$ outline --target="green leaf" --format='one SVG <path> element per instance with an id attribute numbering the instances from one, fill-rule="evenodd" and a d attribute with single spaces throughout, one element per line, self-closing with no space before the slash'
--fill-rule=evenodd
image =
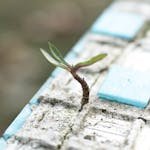
<path id="1" fill-rule="evenodd" d="M 79 63 L 74 66 L 77 68 L 79 68 L 89 66 L 105 58 L 107 55 L 108 54 L 105 53 L 97 55 L 86 61 L 82 62 Z"/>
<path id="2" fill-rule="evenodd" d="M 43 49 L 40 49 L 41 52 L 48 61 L 55 66 L 56 66 L 60 67 L 64 69 L 68 69 L 69 68 L 65 65 L 61 63 L 60 63 L 57 61 L 51 56 L 50 55 L 50 54 Z"/>
<path id="3" fill-rule="evenodd" d="M 64 59 L 61 53 L 60 52 L 52 43 L 48 42 L 49 48 L 54 59 L 58 61 L 63 64 L 68 65 L 69 65 Z"/>

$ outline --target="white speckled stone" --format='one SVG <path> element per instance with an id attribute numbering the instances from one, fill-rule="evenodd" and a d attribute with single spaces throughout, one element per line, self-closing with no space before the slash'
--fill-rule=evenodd
<path id="1" fill-rule="evenodd" d="M 136 138 L 136 141 L 134 147 L 133 145 L 134 148 L 132 149 L 137 150 L 149 150 L 150 148 L 150 141 L 149 143 L 150 135 L 150 127 L 146 126 L 142 129 L 141 130 L 141 131 Z"/>
<path id="2" fill-rule="evenodd" d="M 64 149 L 85 149 L 83 148 L 89 149 L 93 148 L 93 150 L 97 150 L 99 146 L 100 149 L 101 147 L 101 145 L 106 148 L 117 149 L 120 147 L 122 147 L 126 139 L 126 138 L 130 132 L 132 122 L 114 118 L 111 114 L 99 111 L 100 110 L 93 110 L 95 111 L 90 110 L 90 111 L 83 121 L 80 128 L 81 128 L 79 132 L 75 135 L 70 136 L 69 140 L 67 141 L 66 141 Z M 79 144 L 72 144 L 74 143 L 81 143 Z M 109 147 L 108 145 L 109 143 Z"/>
<path id="3" fill-rule="evenodd" d="M 49 147 L 50 148 L 57 149 L 61 144 L 63 140 L 65 135 L 69 132 L 70 132 L 70 129 L 78 112 L 76 108 L 68 108 L 62 105 L 54 104 L 55 105 L 45 104 L 40 104 L 37 108 L 32 114 L 21 130 L 15 135 L 14 139 L 13 139 L 9 141 L 9 145 L 13 144 L 16 142 L 21 144 L 19 145 L 24 145 L 24 142 L 28 144 L 26 145 L 32 145 L 29 143 L 37 143 L 39 144 L 39 148 Z"/>

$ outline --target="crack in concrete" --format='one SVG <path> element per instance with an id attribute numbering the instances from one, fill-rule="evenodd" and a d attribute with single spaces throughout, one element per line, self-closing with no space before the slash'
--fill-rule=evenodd
<path id="1" fill-rule="evenodd" d="M 58 150 L 61 150 L 63 147 L 65 142 L 66 142 L 69 135 L 70 133 L 70 135 L 77 134 L 79 132 L 82 125 L 83 121 L 89 112 L 89 108 L 88 105 L 89 106 L 87 103 L 84 107 L 83 109 L 84 109 L 84 113 L 82 109 L 82 111 L 78 111 L 78 112 L 71 126 L 70 127 L 70 128 L 66 134 L 65 135 L 61 144 L 62 145 L 60 145 Z M 86 107 L 85 109 L 86 105 L 87 107 L 87 109 Z M 79 124 L 77 124 L 78 121 Z"/>
<path id="2" fill-rule="evenodd" d="M 58 148 L 58 150 L 61 150 L 63 146 L 65 141 L 67 140 L 67 136 L 71 133 L 72 133 L 72 128 L 74 124 L 74 122 L 70 127 L 68 131 L 69 132 L 65 132 L 67 133 L 65 134 L 61 143 Z"/>

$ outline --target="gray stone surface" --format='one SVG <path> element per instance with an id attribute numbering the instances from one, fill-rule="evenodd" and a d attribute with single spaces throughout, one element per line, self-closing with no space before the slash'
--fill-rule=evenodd
<path id="1" fill-rule="evenodd" d="M 130 131 L 132 122 L 114 118 L 111 113 L 109 114 L 108 112 L 106 115 L 105 111 L 95 110 L 90 110 L 88 114 L 83 121 L 83 122 L 81 125 L 79 133 L 70 138 L 68 144 L 71 140 L 72 143 L 74 140 L 84 145 L 84 148 L 88 148 L 88 145 L 85 143 L 88 143 L 90 141 L 93 146 L 96 145 L 99 147 L 101 147 L 101 143 L 104 147 L 104 145 L 107 145 L 108 148 L 108 143 L 110 148 L 114 148 L 114 149 L 122 146 L 125 141 L 126 138 Z M 70 145 L 66 144 L 66 149 L 69 149 Z M 77 144 L 74 144 L 74 148 L 78 148 L 79 149 Z M 72 144 L 71 148 L 73 146 Z"/>
<path id="2" fill-rule="evenodd" d="M 59 148 L 59 147 L 62 143 L 65 136 L 71 129 L 71 127 L 78 113 L 77 108 L 75 107 L 67 106 L 59 104 L 55 104 L 41 103 L 35 110 L 29 118 L 28 120 L 22 128 L 13 138 L 8 141 L 8 143 L 14 145 L 14 144 L 19 145 L 16 142 L 23 146 L 27 144 L 28 145 L 34 149 L 34 144 L 35 146 L 37 142 L 38 144 L 39 145 L 35 148 L 43 148 L 45 147 L 55 149 Z"/>
<path id="3" fill-rule="evenodd" d="M 146 126 L 142 128 L 140 133 L 138 135 L 135 142 L 133 149 L 139 150 L 144 149 L 148 149 L 146 150 L 150 149 L 150 144 L 149 140 L 150 136 L 150 128 L 147 126 Z"/>

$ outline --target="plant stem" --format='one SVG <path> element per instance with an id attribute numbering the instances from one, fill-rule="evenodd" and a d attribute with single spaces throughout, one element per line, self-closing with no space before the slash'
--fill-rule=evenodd
<path id="1" fill-rule="evenodd" d="M 88 85 L 84 79 L 85 78 L 82 78 L 77 74 L 76 73 L 73 69 L 71 72 L 71 73 L 75 80 L 79 82 L 82 88 L 83 93 L 81 103 L 81 107 L 79 111 L 80 111 L 84 108 L 82 107 L 89 102 L 89 86 Z"/>

